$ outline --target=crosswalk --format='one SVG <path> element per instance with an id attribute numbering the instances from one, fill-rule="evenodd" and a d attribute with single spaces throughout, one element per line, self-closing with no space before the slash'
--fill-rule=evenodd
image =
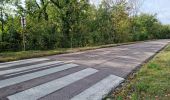
<path id="1" fill-rule="evenodd" d="M 124 81 L 124 79 L 120 77 L 113 75 L 108 75 L 104 78 L 102 78 L 102 80 L 95 82 L 96 81 L 90 79 L 90 77 L 97 75 L 97 73 L 101 73 L 101 71 L 94 68 L 84 67 L 81 66 L 70 62 L 71 63 L 60 61 L 56 61 L 45 58 L 36 58 L 32 59 L 22 60 L 4 63 L 0 63 L 0 99 L 6 98 L 3 100 L 40 100 L 45 97 L 49 96 L 53 93 L 57 93 L 61 90 L 71 86 L 73 84 L 77 84 L 77 86 L 79 86 L 78 82 L 80 82 L 83 80 L 88 83 L 90 81 L 94 84 L 92 85 L 90 84 L 88 85 L 81 88 L 78 93 L 71 92 L 68 97 L 62 97 L 66 99 L 61 99 L 64 100 L 100 100 L 114 88 Z M 51 75 L 55 76 L 50 81 L 43 77 L 47 77 L 51 78 Z M 36 83 L 36 85 L 29 85 L 25 88 L 25 83 L 33 84 Z M 60 75 L 62 73 L 69 73 L 65 75 L 64 76 Z M 39 82 L 41 78 L 44 78 L 43 82 Z M 78 69 L 73 72 L 69 71 L 73 69 Z M 59 100 L 55 98 L 51 99 L 49 100 Z M 14 89 L 15 87 L 15 90 L 11 90 L 12 92 L 8 92 L 11 91 L 8 89 Z M 1 78 L 1 77 L 7 77 L 2 79 Z M 99 78 L 101 76 L 99 76 L 95 78 Z M 75 86 L 73 90 L 76 88 Z M 1 70 L 2 67 L 3 70 Z"/>
<path id="2" fill-rule="evenodd" d="M 0 64 L 0 68 L 2 68 L 14 66 L 28 63 L 34 63 L 35 62 L 49 60 L 45 58 L 38 59 L 34 58 L 36 59 L 32 59 L 22 60 L 10 62 Z"/>
<path id="3" fill-rule="evenodd" d="M 22 71 L 27 70 L 33 69 L 41 67 L 46 67 L 51 65 L 55 65 L 61 63 L 60 61 L 53 61 L 51 62 L 43 63 L 35 65 L 32 65 L 24 67 L 18 68 L 7 70 L 3 71 L 5 70 L 1 71 L 0 70 L 0 75 L 8 74 Z"/>

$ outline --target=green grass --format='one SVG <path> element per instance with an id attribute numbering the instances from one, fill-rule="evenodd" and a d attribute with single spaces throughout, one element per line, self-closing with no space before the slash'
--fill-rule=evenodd
<path id="1" fill-rule="evenodd" d="M 45 51 L 27 51 L 13 52 L 6 52 L 0 53 L 0 62 L 4 62 L 17 60 L 30 58 L 37 57 L 48 56 L 49 55 L 58 54 L 66 52 L 66 49 L 62 49 L 62 51 L 60 48 L 59 50 L 55 50 Z"/>
<path id="2" fill-rule="evenodd" d="M 117 91 L 108 97 L 108 100 L 112 99 L 117 100 L 170 100 L 170 45 L 166 47 L 166 49 L 161 52 L 157 55 L 149 62 L 142 67 L 134 76 L 134 77 L 130 76 L 127 82 L 125 82 L 126 85 L 120 88 L 121 89 Z"/>

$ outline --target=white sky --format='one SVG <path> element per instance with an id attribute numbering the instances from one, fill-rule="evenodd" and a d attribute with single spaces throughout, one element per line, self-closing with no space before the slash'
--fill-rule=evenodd
<path id="1" fill-rule="evenodd" d="M 164 24 L 170 24 L 170 0 L 145 0 L 145 1 L 141 9 L 141 12 L 144 12 L 154 14 L 156 13 L 159 20 Z"/>

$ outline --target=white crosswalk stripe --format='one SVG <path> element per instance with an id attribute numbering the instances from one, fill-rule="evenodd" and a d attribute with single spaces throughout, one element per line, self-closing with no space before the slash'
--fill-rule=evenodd
<path id="1" fill-rule="evenodd" d="M 71 100 L 102 100 L 103 97 L 108 94 L 111 90 L 112 89 L 116 87 L 122 82 L 123 82 L 124 79 L 120 77 L 113 75 L 108 76 L 107 78 L 105 78 L 91 87 L 86 90 L 78 95 L 72 98 Z"/>
<path id="2" fill-rule="evenodd" d="M 18 65 L 30 63 L 33 63 L 41 61 L 50 60 L 46 58 L 35 58 L 33 59 L 22 60 L 9 62 L 4 63 L 0 63 L 0 68 L 4 68 Z"/>
<path id="3" fill-rule="evenodd" d="M 52 62 L 48 62 L 34 65 L 22 67 L 13 69 L 6 70 L 0 71 L 0 75 L 8 74 L 17 72 L 31 69 L 36 68 L 42 67 L 45 66 L 54 65 L 62 62 L 60 61 L 50 61 Z"/>
<path id="4" fill-rule="evenodd" d="M 54 66 L 58 66 L 63 64 L 67 64 L 65 63 L 64 63 L 60 62 L 62 63 L 51 64 L 53 65 L 44 66 L 32 69 L 30 69 L 22 71 L 15 73 L 6 74 L 5 76 L 7 77 L 20 74 L 29 72 L 36 71 L 42 69 L 50 68 Z"/>
<path id="5" fill-rule="evenodd" d="M 36 100 L 51 93 L 56 91 L 68 85 L 84 78 L 97 72 L 99 72 L 95 69 L 89 68 L 82 70 L 78 72 L 74 73 L 64 77 L 54 80 L 38 86 L 32 88 L 19 93 L 6 97 L 10 100 Z"/>
<path id="6" fill-rule="evenodd" d="M 40 77 L 54 73 L 65 70 L 71 68 L 79 66 L 75 64 L 67 64 L 65 65 L 64 65 L 48 69 L 40 71 L 35 72 L 30 74 L 27 74 L 19 76 L 16 77 L 3 80 L 0 81 L 0 88 L 6 87 L 12 85 L 26 81 L 36 78 Z"/>

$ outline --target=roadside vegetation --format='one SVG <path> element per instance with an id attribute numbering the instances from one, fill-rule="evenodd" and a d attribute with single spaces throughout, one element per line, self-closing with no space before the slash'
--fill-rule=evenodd
<path id="1" fill-rule="evenodd" d="M 7 51 L 13 52 L 14 51 L 22 51 L 37 50 L 37 52 L 43 50 L 55 50 L 59 48 L 71 48 L 95 46 L 118 43 L 135 41 L 155 39 L 159 39 L 170 38 L 170 27 L 167 25 L 162 25 L 157 19 L 156 15 L 144 14 L 138 14 L 138 9 L 140 5 L 135 5 L 141 3 L 137 3 L 144 0 L 103 0 L 100 5 L 96 5 L 92 4 L 90 0 L 4 0 L 0 0 L 0 52 L 6 54 Z M 21 20 L 25 22 L 22 26 Z M 26 3 L 21 3 L 23 1 Z"/>
<path id="2" fill-rule="evenodd" d="M 131 76 L 129 78 L 125 83 L 123 87 L 120 88 L 109 96 L 106 100 L 169 100 L 170 96 L 170 45 L 168 45 L 166 49 L 157 55 L 149 62 L 144 65 L 138 72 Z"/>

